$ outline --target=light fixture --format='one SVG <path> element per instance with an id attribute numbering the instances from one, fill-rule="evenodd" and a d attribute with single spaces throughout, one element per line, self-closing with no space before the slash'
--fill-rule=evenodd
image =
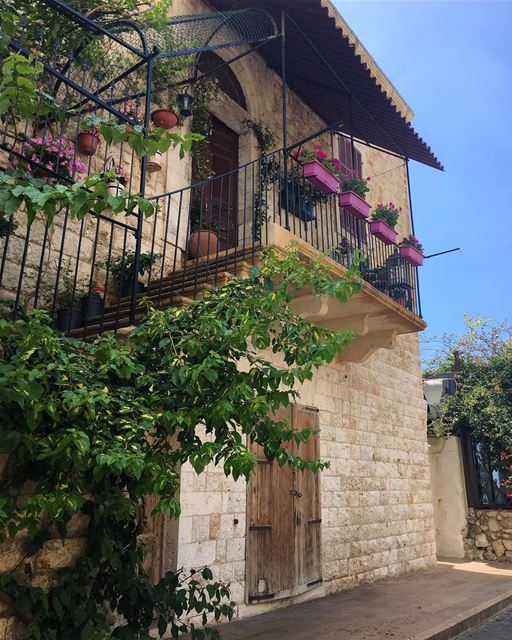
<path id="1" fill-rule="evenodd" d="M 184 118 L 190 117 L 192 114 L 192 107 L 194 99 L 192 95 L 189 94 L 187 90 L 182 93 L 177 95 L 177 101 L 180 112 L 180 115 Z"/>

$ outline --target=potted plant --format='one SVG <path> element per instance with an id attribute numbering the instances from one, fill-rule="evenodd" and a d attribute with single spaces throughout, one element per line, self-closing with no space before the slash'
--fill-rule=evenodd
<path id="1" fill-rule="evenodd" d="M 17 169 L 21 164 L 36 177 L 51 177 L 54 173 L 69 179 L 79 178 L 87 172 L 87 168 L 81 160 L 77 158 L 74 146 L 71 142 L 62 138 L 56 138 L 49 135 L 45 136 L 21 137 L 21 144 L 20 153 L 27 160 L 14 160 L 10 163 Z"/>
<path id="2" fill-rule="evenodd" d="M 422 266 L 424 260 L 423 247 L 414 235 L 410 234 L 409 238 L 404 238 L 399 244 L 399 254 L 402 259 L 414 266 Z"/>
<path id="3" fill-rule="evenodd" d="M 341 168 L 340 161 L 336 158 L 329 158 L 328 154 L 324 151 L 321 145 L 315 145 L 314 149 L 306 149 L 292 155 L 302 164 L 304 178 L 325 194 L 335 193 L 339 185 L 339 176 Z"/>
<path id="4" fill-rule="evenodd" d="M 389 295 L 392 299 L 403 307 L 410 308 L 411 304 L 410 299 L 410 295 L 411 287 L 407 284 L 402 282 L 398 282 L 389 285 Z"/>
<path id="5" fill-rule="evenodd" d="M 80 153 L 87 156 L 94 156 L 101 140 L 101 135 L 98 127 L 92 126 L 82 125 L 82 131 L 78 134 L 77 141 L 77 148 Z"/>
<path id="6" fill-rule="evenodd" d="M 150 115 L 152 123 L 159 128 L 167 130 L 174 128 L 179 122 L 179 117 L 175 110 L 177 108 L 175 96 L 173 96 L 167 89 L 167 97 L 165 101 L 165 106 L 159 107 L 152 111 Z"/>
<path id="7" fill-rule="evenodd" d="M 57 329 L 65 332 L 82 327 L 83 325 L 82 308 L 82 304 L 81 300 L 84 294 L 83 288 L 76 282 L 70 269 L 63 269 L 61 281 L 57 297 Z"/>
<path id="8" fill-rule="evenodd" d="M 83 319 L 86 323 L 91 318 L 102 316 L 104 312 L 105 303 L 104 298 L 104 288 L 95 283 L 93 283 L 88 294 L 84 295 L 81 299 L 81 306 Z"/>
<path id="9" fill-rule="evenodd" d="M 339 198 L 340 207 L 345 209 L 358 218 L 366 218 L 368 217 L 371 206 L 365 199 L 365 195 L 369 192 L 369 187 L 368 183 L 371 178 L 361 178 L 356 171 L 350 170 L 341 177 L 341 192 Z"/>
<path id="10" fill-rule="evenodd" d="M 120 298 L 131 296 L 135 280 L 135 294 L 142 293 L 146 290 L 145 284 L 137 280 L 138 275 L 143 276 L 161 256 L 161 254 L 155 254 L 148 252 L 140 254 L 138 272 L 135 271 L 136 261 L 136 254 L 128 250 L 124 255 L 111 259 L 107 264 L 117 285 Z"/>
<path id="11" fill-rule="evenodd" d="M 377 237 L 383 242 L 388 245 L 395 243 L 398 235 L 395 229 L 401 212 L 401 208 L 398 208 L 391 202 L 387 204 L 378 204 L 377 207 L 373 213 L 370 223 L 370 232 Z"/>
<path id="12" fill-rule="evenodd" d="M 190 235 L 188 241 L 188 251 L 190 258 L 195 259 L 206 256 L 216 254 L 218 250 L 218 245 L 217 226 L 213 220 L 208 224 L 205 218 L 205 203 L 198 198 L 193 196 L 192 199 L 190 215 Z"/>
<path id="13" fill-rule="evenodd" d="M 310 181 L 304 180 L 302 175 L 297 167 L 293 167 L 288 174 L 288 211 L 293 215 L 305 222 L 310 222 L 316 220 L 316 206 L 323 203 L 327 202 L 327 195 L 313 185 Z M 286 190 L 283 183 L 280 192 L 280 208 L 286 208 Z"/>
<path id="14" fill-rule="evenodd" d="M 139 124 L 143 124 L 143 115 L 140 110 L 140 105 L 134 100 L 127 100 L 119 107 L 119 111 L 125 116 L 133 122 Z M 123 119 L 119 118 L 118 120 L 119 124 L 127 124 Z"/>
<path id="15" fill-rule="evenodd" d="M 124 191 L 129 181 L 128 176 L 121 163 L 110 169 L 103 174 L 107 181 L 107 186 L 109 194 L 115 197 L 120 196 L 120 191 Z"/>
<path id="16" fill-rule="evenodd" d="M 160 171 L 162 167 L 161 163 L 162 159 L 162 152 L 158 151 L 153 155 L 148 157 L 146 168 L 148 173 L 152 173 Z"/>

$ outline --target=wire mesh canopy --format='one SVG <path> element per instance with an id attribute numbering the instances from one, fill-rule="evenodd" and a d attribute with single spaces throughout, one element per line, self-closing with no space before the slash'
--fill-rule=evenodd
<path id="1" fill-rule="evenodd" d="M 275 21 L 265 10 L 258 8 L 248 8 L 246 9 L 195 15 L 180 16 L 172 19 L 168 24 L 172 40 L 177 47 L 173 50 L 166 50 L 166 34 L 152 30 L 145 30 L 148 45 L 156 47 L 160 53 L 159 57 L 164 58 L 174 57 L 216 49 L 225 48 L 247 44 L 257 44 L 273 38 L 279 34 Z"/>
<path id="2" fill-rule="evenodd" d="M 113 106 L 121 107 L 124 102 L 146 95 L 147 89 L 147 63 L 152 60 L 152 86 L 154 98 L 158 100 L 170 92 L 172 87 L 197 79 L 197 69 L 201 54 L 213 50 L 245 45 L 254 46 L 276 38 L 280 34 L 275 22 L 268 12 L 260 8 L 251 8 L 173 17 L 166 22 L 156 24 L 143 18 L 137 21 L 120 18 L 95 22 L 61 0 L 42 0 L 49 9 L 38 37 L 39 42 L 58 41 L 58 50 L 48 50 L 47 54 L 68 78 Z M 58 82 L 59 92 L 63 92 L 64 86 Z"/>

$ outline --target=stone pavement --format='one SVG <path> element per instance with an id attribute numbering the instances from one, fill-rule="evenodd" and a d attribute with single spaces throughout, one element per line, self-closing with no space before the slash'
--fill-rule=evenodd
<path id="1" fill-rule="evenodd" d="M 512 603 L 512 564 L 477 562 L 443 561 L 433 569 L 414 573 L 306 602 L 221 626 L 219 630 L 224 640 L 448 640 L 488 619 Z M 498 637 L 511 640 L 512 635 Z M 493 640 L 492 636 L 485 636 L 486 640 Z"/>
<path id="2" fill-rule="evenodd" d="M 507 609 L 488 622 L 481 625 L 477 628 L 459 637 L 459 640 L 512 640 L 512 607 Z"/>

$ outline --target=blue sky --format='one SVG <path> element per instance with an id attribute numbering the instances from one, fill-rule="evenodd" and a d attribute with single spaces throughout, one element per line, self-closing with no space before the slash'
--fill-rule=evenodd
<path id="1" fill-rule="evenodd" d="M 428 323 L 427 336 L 461 331 L 464 312 L 497 320 L 512 319 L 512 91 L 512 1 L 335 0 L 335 4 L 356 34 L 390 79 L 415 113 L 414 126 L 446 167 L 444 173 L 411 162 L 411 178 L 416 234 L 425 246 L 426 255 L 459 246 L 463 251 L 428 260 L 420 271 L 423 314 Z"/>

